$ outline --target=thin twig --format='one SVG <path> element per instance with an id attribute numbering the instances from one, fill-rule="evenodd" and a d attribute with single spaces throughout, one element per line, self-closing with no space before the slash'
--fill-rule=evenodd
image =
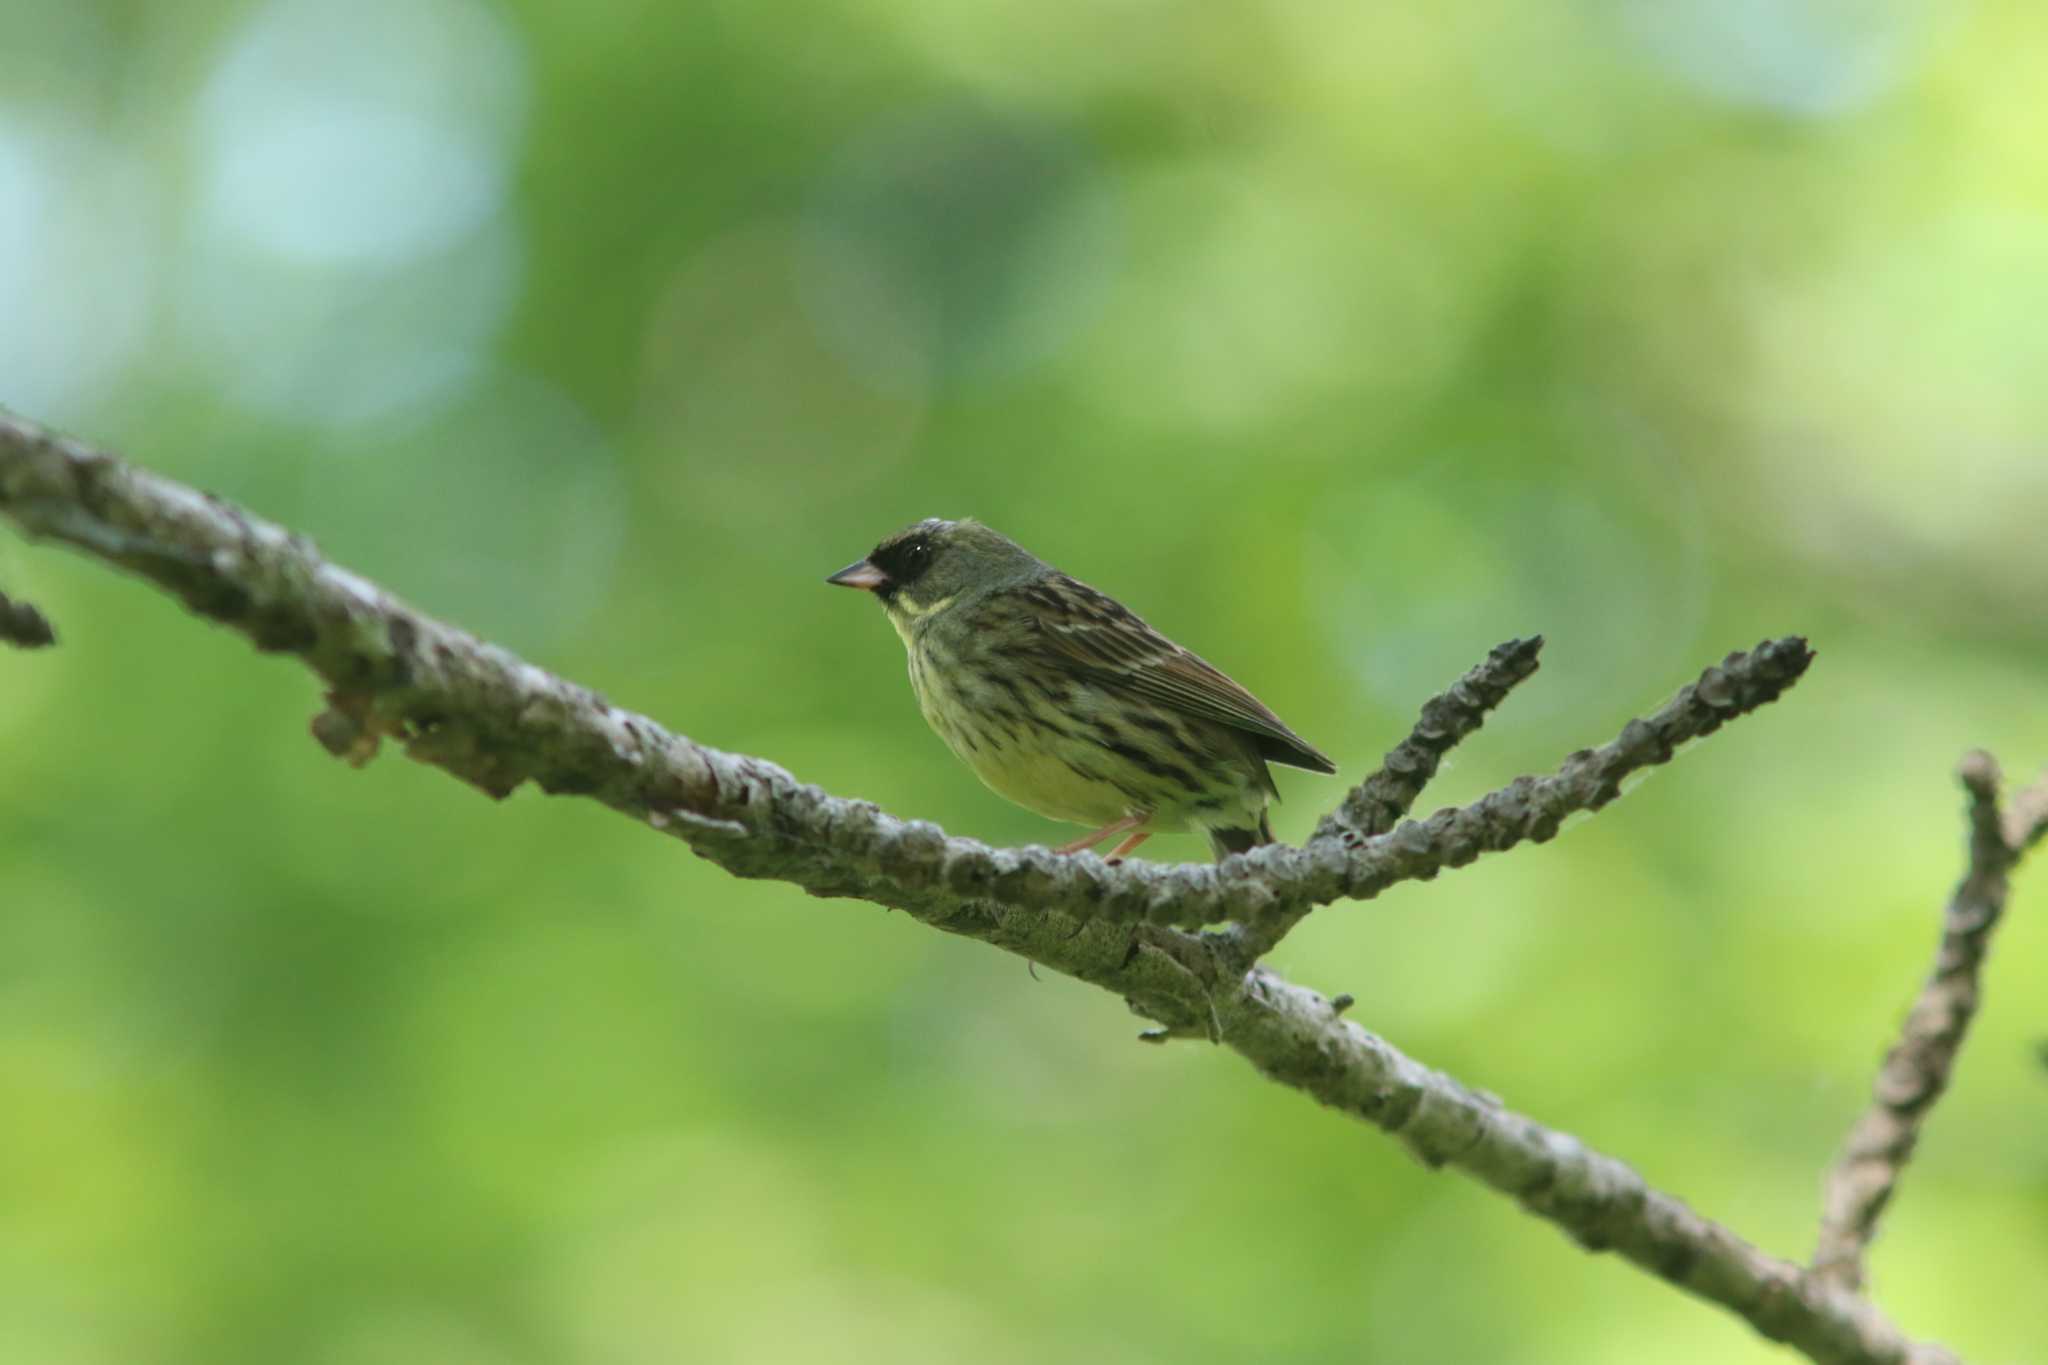
<path id="1" fill-rule="evenodd" d="M 1494 647 L 1489 656 L 1445 690 L 1425 703 L 1411 732 L 1321 821 L 1305 847 L 1331 846 L 1349 851 L 1361 850 L 1367 840 L 1388 833 L 1406 816 L 1450 749 L 1482 726 L 1488 713 L 1500 705 L 1512 689 L 1537 671 L 1542 636 L 1513 639 Z M 1267 955 L 1318 903 L 1299 898 L 1272 910 L 1254 923 L 1239 924 L 1214 937 L 1220 949 L 1245 966 Z"/>
<path id="2" fill-rule="evenodd" d="M 1425 703 L 1410 734 L 1385 756 L 1380 767 L 1348 793 L 1342 803 L 1319 823 L 1310 843 L 1335 839 L 1350 847 L 1392 829 L 1409 811 L 1449 750 L 1482 726 L 1488 713 L 1499 706 L 1514 687 L 1536 673 L 1544 641 L 1541 635 L 1509 640 L 1495 647 L 1485 659 L 1444 691 Z"/>
<path id="3" fill-rule="evenodd" d="M 1442 810 L 1422 821 L 1408 821 L 1346 849 L 1335 839 L 1311 843 L 1301 854 L 1310 864 L 1305 874 L 1279 859 L 1271 849 L 1255 850 L 1245 861 L 1286 868 L 1291 875 L 1271 879 L 1276 898 L 1239 915 L 1242 944 L 1275 942 L 1314 906 L 1344 898 L 1366 900 L 1401 882 L 1432 879 L 1442 868 L 1463 866 L 1481 855 L 1553 838 L 1568 815 L 1599 810 L 1620 795 L 1624 780 L 1638 771 L 1670 760 L 1684 744 L 1715 731 L 1725 722 L 1775 700 L 1801 677 L 1814 657 L 1803 637 L 1785 637 L 1727 657 L 1646 719 L 1630 720 L 1616 740 L 1598 749 L 1574 752 L 1552 775 L 1540 779 L 1526 776 L 1464 807 Z"/>
<path id="4" fill-rule="evenodd" d="M 2048 834 L 2048 773 L 2044 773 L 2040 778 L 2014 795 L 2007 804 L 2005 823 L 2005 839 L 2018 855 L 2023 855 Z"/>
<path id="5" fill-rule="evenodd" d="M 1959 764 L 1958 777 L 1969 796 L 1969 866 L 1946 904 L 1940 945 L 1931 972 L 1874 1081 L 1872 1103 L 1857 1120 L 1826 1180 L 1820 1232 L 1813 1264 L 1816 1276 L 1849 1290 L 1860 1289 L 1865 1281 L 1865 1257 L 1879 1220 L 1916 1145 L 1928 1113 L 1944 1091 L 1980 998 L 1980 975 L 1992 933 L 2001 917 L 2008 894 L 2008 875 L 2021 853 L 2007 837 L 1998 804 L 1999 769 L 1989 754 L 1974 750 Z"/>
<path id="6" fill-rule="evenodd" d="M 1505 1193 L 1588 1249 L 1608 1248 L 1829 1365 L 1937 1365 L 1954 1357 L 1909 1340 L 1868 1301 L 1825 1285 L 1648 1187 L 1633 1170 L 1407 1057 L 1344 1018 L 1335 1003 L 1262 970 L 1243 972 L 1203 937 L 1142 920 L 1204 922 L 1348 885 L 1392 885 L 1395 866 L 1434 869 L 1472 854 L 1554 830 L 1564 811 L 1604 805 L 1625 773 L 1781 690 L 1805 665 L 1804 645 L 1784 641 L 1753 656 L 1734 656 L 1649 723 L 1635 722 L 1609 750 L 1575 756 L 1555 778 L 1518 785 L 1450 821 L 1433 853 L 1428 821 L 1367 841 L 1359 849 L 1261 850 L 1224 866 L 1106 865 L 1097 857 L 1057 858 L 1044 849 L 996 850 L 804 785 L 768 761 L 704 747 L 403 604 L 375 585 L 324 560 L 311 543 L 229 504 L 0 415 L 0 516 L 136 572 L 265 649 L 294 653 L 326 681 L 330 708 L 314 724 L 322 745 L 350 761 L 366 761 L 386 738 L 497 797 L 531 779 L 546 791 L 589 796 L 676 837 L 735 875 L 783 879 L 810 892 L 900 907 L 931 927 L 979 940 L 1115 992 L 1171 1033 L 1202 1028 L 1272 1078 L 1393 1135 L 1429 1163 L 1455 1168 Z"/>

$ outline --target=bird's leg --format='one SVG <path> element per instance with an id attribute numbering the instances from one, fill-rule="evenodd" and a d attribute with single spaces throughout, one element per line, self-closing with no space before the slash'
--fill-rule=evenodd
<path id="1" fill-rule="evenodd" d="M 1071 855 L 1090 849 L 1112 836 L 1141 825 L 1150 819 L 1150 812 L 1137 812 L 1125 816 L 1086 836 L 1056 848 L 1054 852 L 1061 855 Z"/>
<path id="2" fill-rule="evenodd" d="M 1131 834 L 1118 845 L 1107 857 L 1107 861 L 1112 864 L 1118 863 L 1152 835 L 1150 831 L 1141 829 Z"/>

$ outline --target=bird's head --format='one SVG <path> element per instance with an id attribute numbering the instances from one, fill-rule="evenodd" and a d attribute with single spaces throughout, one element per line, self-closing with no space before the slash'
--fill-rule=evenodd
<path id="1" fill-rule="evenodd" d="M 1045 566 L 1021 547 L 978 521 L 929 518 L 886 537 L 864 558 L 827 577 L 827 583 L 872 591 L 899 625 L 913 622 L 957 602 L 1046 573 Z"/>

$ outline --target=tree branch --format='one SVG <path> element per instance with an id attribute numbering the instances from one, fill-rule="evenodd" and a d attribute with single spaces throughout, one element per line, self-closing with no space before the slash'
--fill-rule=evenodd
<path id="1" fill-rule="evenodd" d="M 1219 866 L 1128 864 L 1113 868 L 1092 856 L 1061 858 L 1042 848 L 999 850 L 801 784 L 772 762 L 702 746 L 401 603 L 373 584 L 325 561 L 310 542 L 224 502 L 0 414 L 0 512 L 32 536 L 59 540 L 141 575 L 267 650 L 294 653 L 328 683 L 329 709 L 313 722 L 319 742 L 349 762 L 367 762 L 386 737 L 498 798 L 530 779 L 548 792 L 586 795 L 676 837 L 735 875 L 784 879 L 815 895 L 854 897 L 907 911 L 921 922 L 1011 951 L 1114 992 L 1171 1032 L 1205 1031 L 1271 1078 L 1390 1133 L 1429 1164 L 1453 1167 L 1507 1194 L 1587 1248 L 1611 1250 L 1828 1365 L 1937 1365 L 1954 1357 L 1908 1339 L 1867 1301 L 1764 1253 L 1649 1186 L 1631 1169 L 1413 1060 L 1341 1016 L 1332 1002 L 1261 969 L 1246 971 L 1218 939 L 1166 926 L 1275 915 L 1280 907 L 1369 894 L 1529 838 L 1549 838 L 1565 814 L 1611 801 L 1628 772 L 1669 757 L 1676 745 L 1777 696 L 1812 657 L 1796 639 L 1732 657 L 1604 749 L 1576 754 L 1551 778 L 1525 779 L 1470 806 L 1365 838 L 1353 850 L 1327 839 L 1304 850 L 1266 848 Z"/>
<path id="2" fill-rule="evenodd" d="M 1360 850 L 1367 839 L 1391 832 L 1406 815 L 1451 748 L 1481 727 L 1488 712 L 1500 705 L 1514 686 L 1535 673 L 1544 638 L 1537 636 L 1506 641 L 1449 688 L 1426 702 L 1411 733 L 1384 757 L 1381 766 L 1350 791 L 1338 807 L 1323 818 L 1306 846 L 1311 849 L 1328 844 L 1348 850 Z M 1268 954 L 1315 905 L 1304 900 L 1274 910 L 1255 923 L 1236 926 L 1225 944 L 1245 966 Z"/>
<path id="3" fill-rule="evenodd" d="M 1441 810 L 1422 821 L 1405 821 L 1389 831 L 1350 842 L 1346 835 L 1313 839 L 1304 851 L 1259 849 L 1245 858 L 1271 870 L 1272 898 L 1236 911 L 1242 927 L 1230 940 L 1241 947 L 1276 941 L 1313 907 L 1342 898 L 1368 900 L 1400 882 L 1432 879 L 1442 868 L 1464 866 L 1484 853 L 1504 851 L 1526 841 L 1544 843 L 1555 836 L 1569 815 L 1598 810 L 1620 795 L 1624 780 L 1639 770 L 1671 760 L 1682 745 L 1715 731 L 1728 720 L 1774 701 L 1801 677 L 1815 656 L 1801 637 L 1767 641 L 1748 653 L 1731 653 L 1648 718 L 1629 721 L 1617 739 L 1596 750 L 1580 750 L 1568 756 L 1556 772 L 1544 778 L 1523 777 L 1465 807 Z"/>
<path id="4" fill-rule="evenodd" d="M 1879 1221 L 1916 1146 L 1922 1125 L 1945 1089 L 1980 998 L 1980 976 L 1990 939 L 2008 900 L 2008 875 L 2047 818 L 2039 793 L 2048 789 L 2039 783 L 2014 801 L 2011 824 L 1999 812 L 1997 764 L 1989 754 L 1976 750 L 1962 759 L 1957 775 L 1969 796 L 1969 865 L 1945 907 L 1941 940 L 1933 968 L 1874 1082 L 1872 1103 L 1855 1123 L 1826 1181 L 1819 1239 L 1813 1263 L 1816 1276 L 1850 1290 L 1860 1289 L 1865 1279 L 1864 1258 Z"/>
<path id="5" fill-rule="evenodd" d="M 1452 686 L 1425 703 L 1411 733 L 1383 758 L 1382 765 L 1349 793 L 1336 810 L 1323 817 L 1309 842 L 1336 840 L 1355 848 L 1365 839 L 1388 832 L 1405 817 L 1449 750 L 1483 725 L 1486 715 L 1504 701 L 1513 687 L 1535 674 L 1544 640 L 1536 636 L 1505 641 Z"/>
<path id="6" fill-rule="evenodd" d="M 2022 856 L 2048 834 L 2048 773 L 2013 796 L 2006 811 L 2005 838 L 2017 855 Z"/>

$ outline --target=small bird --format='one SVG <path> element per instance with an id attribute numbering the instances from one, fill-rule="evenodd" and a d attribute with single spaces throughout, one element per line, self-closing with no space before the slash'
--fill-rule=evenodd
<path id="1" fill-rule="evenodd" d="M 825 582 L 873 592 L 907 647 L 910 679 L 927 722 L 994 792 L 1040 815 L 1093 827 L 1093 832 L 1056 850 L 1074 854 L 1125 833 L 1109 858 L 1117 862 L 1155 832 L 1206 829 L 1218 859 L 1274 841 L 1265 808 L 1277 795 L 1267 761 L 1329 774 L 1337 768 L 1241 686 L 1201 658 L 1171 641 L 1115 600 L 1040 561 L 1016 543 L 977 521 L 932 518 L 897 532 Z"/>

